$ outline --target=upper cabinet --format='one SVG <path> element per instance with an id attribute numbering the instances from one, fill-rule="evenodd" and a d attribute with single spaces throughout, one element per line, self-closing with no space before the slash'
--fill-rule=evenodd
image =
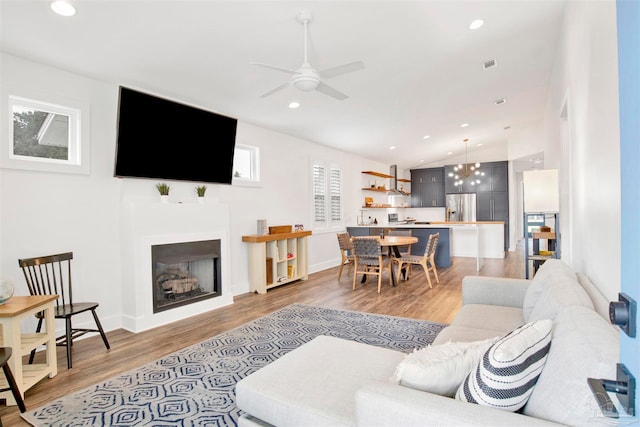
<path id="1" fill-rule="evenodd" d="M 472 184 L 470 179 L 465 179 L 463 185 L 457 185 L 453 184 L 457 181 L 453 176 L 449 176 L 449 174 L 453 174 L 454 176 L 458 173 L 454 169 L 455 165 L 449 165 L 444 167 L 445 192 L 446 194 L 463 193 L 475 193 L 477 190 L 477 184 Z"/>
<path id="2" fill-rule="evenodd" d="M 481 179 L 481 183 L 477 185 L 476 192 L 487 191 L 508 191 L 508 166 L 507 162 L 489 162 L 491 163 L 482 164 L 480 170 L 485 174 Z"/>
<path id="3" fill-rule="evenodd" d="M 411 207 L 445 207 L 444 168 L 429 168 L 427 169 L 417 169 L 411 170 L 411 186 L 412 190 L 411 199 Z"/>

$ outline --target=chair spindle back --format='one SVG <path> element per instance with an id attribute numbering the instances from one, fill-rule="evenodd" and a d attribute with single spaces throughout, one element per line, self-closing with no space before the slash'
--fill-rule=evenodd
<path id="1" fill-rule="evenodd" d="M 73 252 L 68 252 L 60 254 L 19 260 L 19 265 L 22 269 L 29 291 L 31 295 L 51 295 L 56 294 L 60 296 L 56 301 L 57 306 L 68 304 L 73 306 L 71 279 L 71 259 L 73 259 Z"/>

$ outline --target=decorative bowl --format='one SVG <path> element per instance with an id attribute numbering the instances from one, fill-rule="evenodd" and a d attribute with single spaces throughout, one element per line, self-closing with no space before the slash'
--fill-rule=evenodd
<path id="1" fill-rule="evenodd" d="M 13 295 L 14 292 L 14 288 L 13 283 L 7 280 L 0 280 L 0 305 L 6 303 Z"/>

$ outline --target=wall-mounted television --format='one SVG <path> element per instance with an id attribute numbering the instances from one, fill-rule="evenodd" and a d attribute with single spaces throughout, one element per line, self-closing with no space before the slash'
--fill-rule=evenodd
<path id="1" fill-rule="evenodd" d="M 230 184 L 232 180 L 237 119 L 232 118 L 120 86 L 119 94 L 116 155 L 114 176 L 121 177 L 148 178 Z"/>

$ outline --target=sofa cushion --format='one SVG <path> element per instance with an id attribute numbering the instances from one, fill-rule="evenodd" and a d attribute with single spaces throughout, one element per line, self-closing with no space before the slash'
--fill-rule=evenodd
<path id="1" fill-rule="evenodd" d="M 494 334 L 502 336 L 524 324 L 522 309 L 513 307 L 479 304 L 470 304 L 462 306 L 450 325 L 487 329 L 497 332 Z"/>
<path id="2" fill-rule="evenodd" d="M 333 337 L 319 336 L 239 381 L 236 386 L 236 403 L 240 409 L 265 422 L 281 427 L 311 425 L 334 426 L 353 426 L 355 422 L 354 408 L 356 390 L 369 381 L 380 381 L 387 382 L 405 354 L 397 351 Z"/>
<path id="3" fill-rule="evenodd" d="M 525 405 L 533 389 L 545 363 L 551 342 L 551 334 L 552 322 L 548 320 L 542 320 L 523 325 L 510 333 L 491 346 L 485 353 L 475 368 L 462 383 L 456 394 L 456 399 L 508 411 L 517 411 Z"/>
<path id="4" fill-rule="evenodd" d="M 501 337 L 473 342 L 449 342 L 438 345 L 431 345 L 408 354 L 400 363 L 391 379 L 393 383 L 428 392 L 450 397 L 454 396 L 458 387 L 475 366 L 486 350 Z"/>
<path id="5" fill-rule="evenodd" d="M 619 337 L 617 331 L 593 310 L 579 306 L 568 306 L 553 320 L 553 340 L 547 362 L 534 391 L 524 409 L 524 414 L 570 425 L 584 425 L 589 421 L 602 415 L 587 383 L 587 377 L 615 379 L 616 364 L 619 359 Z"/>
<path id="6" fill-rule="evenodd" d="M 504 336 L 505 333 L 493 330 L 462 326 L 451 325 L 451 326 L 446 327 L 437 335 L 432 344 L 437 345 L 443 344 L 450 341 L 457 342 L 470 342 L 493 338 L 497 336 Z"/>
<path id="7" fill-rule="evenodd" d="M 530 319 L 531 313 L 534 309 L 543 293 L 554 283 L 558 280 L 565 279 L 570 279 L 577 280 L 576 275 L 569 266 L 560 260 L 554 259 L 549 259 L 542 264 L 536 273 L 525 293 L 522 309 L 525 322 L 534 321 Z"/>
<path id="8" fill-rule="evenodd" d="M 538 320 L 547 319 L 553 320 L 565 307 L 573 305 L 579 305 L 595 310 L 591 299 L 579 283 L 575 277 L 570 277 L 565 274 L 559 274 L 553 278 L 552 283 L 544 289 L 537 302 L 530 314 L 528 320 L 529 322 Z"/>

